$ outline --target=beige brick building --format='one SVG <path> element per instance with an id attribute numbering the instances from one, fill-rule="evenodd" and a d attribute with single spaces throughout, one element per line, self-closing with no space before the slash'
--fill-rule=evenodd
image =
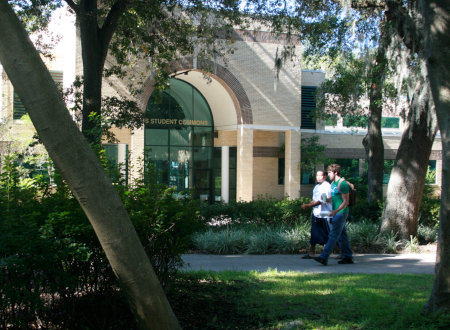
<path id="1" fill-rule="evenodd" d="M 277 52 L 282 47 L 283 41 L 266 32 L 246 31 L 236 31 L 235 51 L 226 60 L 200 61 L 193 56 L 179 59 L 172 66 L 173 76 L 170 89 L 165 92 L 162 102 L 152 98 L 153 90 L 152 74 L 143 72 L 147 77 L 143 91 L 137 100 L 141 107 L 147 114 L 147 123 L 140 129 L 115 131 L 119 144 L 107 146 L 119 162 L 128 159 L 132 165 L 129 175 L 132 183 L 141 167 L 148 162 L 153 163 L 158 181 L 181 190 L 193 188 L 201 199 L 227 201 L 234 200 L 249 201 L 258 197 L 297 198 L 301 195 L 309 196 L 313 187 L 309 173 L 300 173 L 301 138 L 320 135 L 319 143 L 326 146 L 326 155 L 344 164 L 357 163 L 357 175 L 363 175 L 365 154 L 362 143 L 366 130 L 346 126 L 342 119 L 331 127 L 324 122 L 315 122 L 308 116 L 310 112 L 312 91 L 325 79 L 325 73 L 318 71 L 302 70 L 299 61 L 287 61 L 278 73 L 274 65 Z M 28 126 L 23 124 L 17 114 L 12 87 L 3 73 L 2 79 L 1 118 L 11 121 L 15 132 L 26 131 Z M 59 60 L 48 64 L 50 69 L 64 72 L 64 81 L 74 78 L 74 72 L 82 72 L 79 46 L 72 40 L 74 46 L 58 56 Z M 394 159 L 403 128 L 402 119 L 390 116 L 390 128 L 383 129 L 386 159 Z M 126 82 L 109 78 L 104 80 L 104 93 L 109 95 L 126 93 Z M 434 143 L 431 161 L 437 173 L 436 185 L 440 185 L 441 157 L 441 145 L 439 136 Z M 300 43 L 296 49 L 300 53 Z"/>

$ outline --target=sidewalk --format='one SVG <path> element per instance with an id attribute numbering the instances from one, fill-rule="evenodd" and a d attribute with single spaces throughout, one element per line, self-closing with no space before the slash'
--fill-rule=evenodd
<path id="1" fill-rule="evenodd" d="M 269 269 L 275 269 L 279 271 L 293 271 L 309 273 L 369 273 L 426 274 L 434 274 L 436 253 L 422 253 L 418 254 L 355 254 L 354 257 L 355 264 L 340 265 L 333 254 L 328 261 L 328 265 L 324 266 L 311 259 L 301 259 L 301 255 L 222 255 L 200 254 L 188 254 L 181 256 L 185 264 L 182 270 L 202 270 L 219 271 L 230 270 L 263 272 Z"/>

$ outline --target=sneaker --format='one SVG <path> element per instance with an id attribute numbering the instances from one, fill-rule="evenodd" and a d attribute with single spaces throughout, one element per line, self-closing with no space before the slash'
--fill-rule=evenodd
<path id="1" fill-rule="evenodd" d="M 344 257 L 342 260 L 338 261 L 338 264 L 354 264 L 354 262 L 352 258 L 350 257 Z"/>
<path id="2" fill-rule="evenodd" d="M 313 259 L 318 262 L 325 266 L 327 265 L 327 260 L 320 257 L 314 257 Z"/>
<path id="3" fill-rule="evenodd" d="M 313 257 L 308 254 L 304 255 L 300 258 L 305 259 L 311 259 L 315 258 Z"/>

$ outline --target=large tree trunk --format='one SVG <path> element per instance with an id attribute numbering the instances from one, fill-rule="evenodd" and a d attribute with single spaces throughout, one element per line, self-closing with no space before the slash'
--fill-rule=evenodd
<path id="1" fill-rule="evenodd" d="M 376 60 L 372 69 L 372 84 L 369 93 L 370 104 L 369 109 L 370 113 L 368 123 L 367 133 L 363 140 L 363 145 L 366 152 L 366 158 L 368 162 L 368 190 L 367 199 L 369 202 L 376 201 L 382 201 L 383 197 L 383 181 L 384 159 L 384 147 L 381 129 L 382 107 L 383 102 L 382 98 L 383 88 L 383 83 L 387 66 L 387 62 L 385 56 L 386 51 L 385 46 L 386 43 L 381 35 L 381 40 L 377 54 Z"/>
<path id="2" fill-rule="evenodd" d="M 442 141 L 443 155 L 442 187 L 438 244 L 434 285 L 426 308 L 431 311 L 450 312 L 450 171 L 449 167 L 450 151 L 450 2 L 446 0 L 436 0 L 432 1 L 422 1 L 423 11 L 425 22 L 425 51 L 432 94 L 434 99 Z"/>
<path id="3" fill-rule="evenodd" d="M 381 231 L 386 232 L 392 231 L 398 234 L 401 239 L 409 239 L 411 235 L 416 236 L 417 232 L 419 211 L 423 194 L 423 191 L 428 163 L 435 135 L 437 131 L 437 121 L 430 88 L 428 82 L 421 79 L 416 88 L 410 107 L 405 130 L 402 137 L 388 186 L 385 207 L 383 213 Z"/>
<path id="4" fill-rule="evenodd" d="M 94 114 L 101 116 L 102 75 L 104 65 L 102 45 L 100 39 L 99 32 L 99 28 L 97 20 L 97 5 L 96 1 L 82 1 L 77 16 L 77 24 L 80 30 L 81 48 L 83 63 L 83 96 L 82 119 L 82 131 L 86 138 L 91 142 L 100 142 L 101 136 L 101 129 L 96 125 L 96 121 L 89 117 Z"/>
<path id="5" fill-rule="evenodd" d="M 101 128 L 98 121 L 91 118 L 92 113 L 100 117 L 102 113 L 102 77 L 109 45 L 116 29 L 119 20 L 128 6 L 130 1 L 128 0 L 115 1 L 111 6 L 108 13 L 103 19 L 102 25 L 100 22 L 98 4 L 98 0 L 81 0 L 77 6 L 75 3 L 70 3 L 72 9 L 76 11 L 77 23 L 80 33 L 83 68 L 83 96 L 82 119 L 82 132 L 89 141 L 95 143 L 100 143 L 101 139 Z"/>
<path id="6" fill-rule="evenodd" d="M 143 329 L 166 329 L 179 328 L 177 320 L 173 313 L 126 211 L 118 195 L 96 156 L 72 120 L 50 75 L 24 29 L 6 0 L 0 0 L 0 61 L 29 113 L 31 119 L 52 160 L 59 169 L 76 197 L 91 223 L 111 265 L 121 284 L 128 298 L 130 306 L 136 317 L 139 326 Z"/>

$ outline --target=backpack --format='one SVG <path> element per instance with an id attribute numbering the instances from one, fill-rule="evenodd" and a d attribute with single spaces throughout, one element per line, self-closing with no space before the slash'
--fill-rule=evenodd
<path id="1" fill-rule="evenodd" d="M 342 182 L 342 181 L 346 181 L 350 188 L 349 193 L 349 202 L 348 206 L 350 206 L 350 207 L 355 205 L 357 200 L 357 191 L 354 185 L 354 184 L 351 183 L 344 178 L 342 178 L 342 179 L 338 184 L 338 190 L 340 193 L 340 186 Z"/>

